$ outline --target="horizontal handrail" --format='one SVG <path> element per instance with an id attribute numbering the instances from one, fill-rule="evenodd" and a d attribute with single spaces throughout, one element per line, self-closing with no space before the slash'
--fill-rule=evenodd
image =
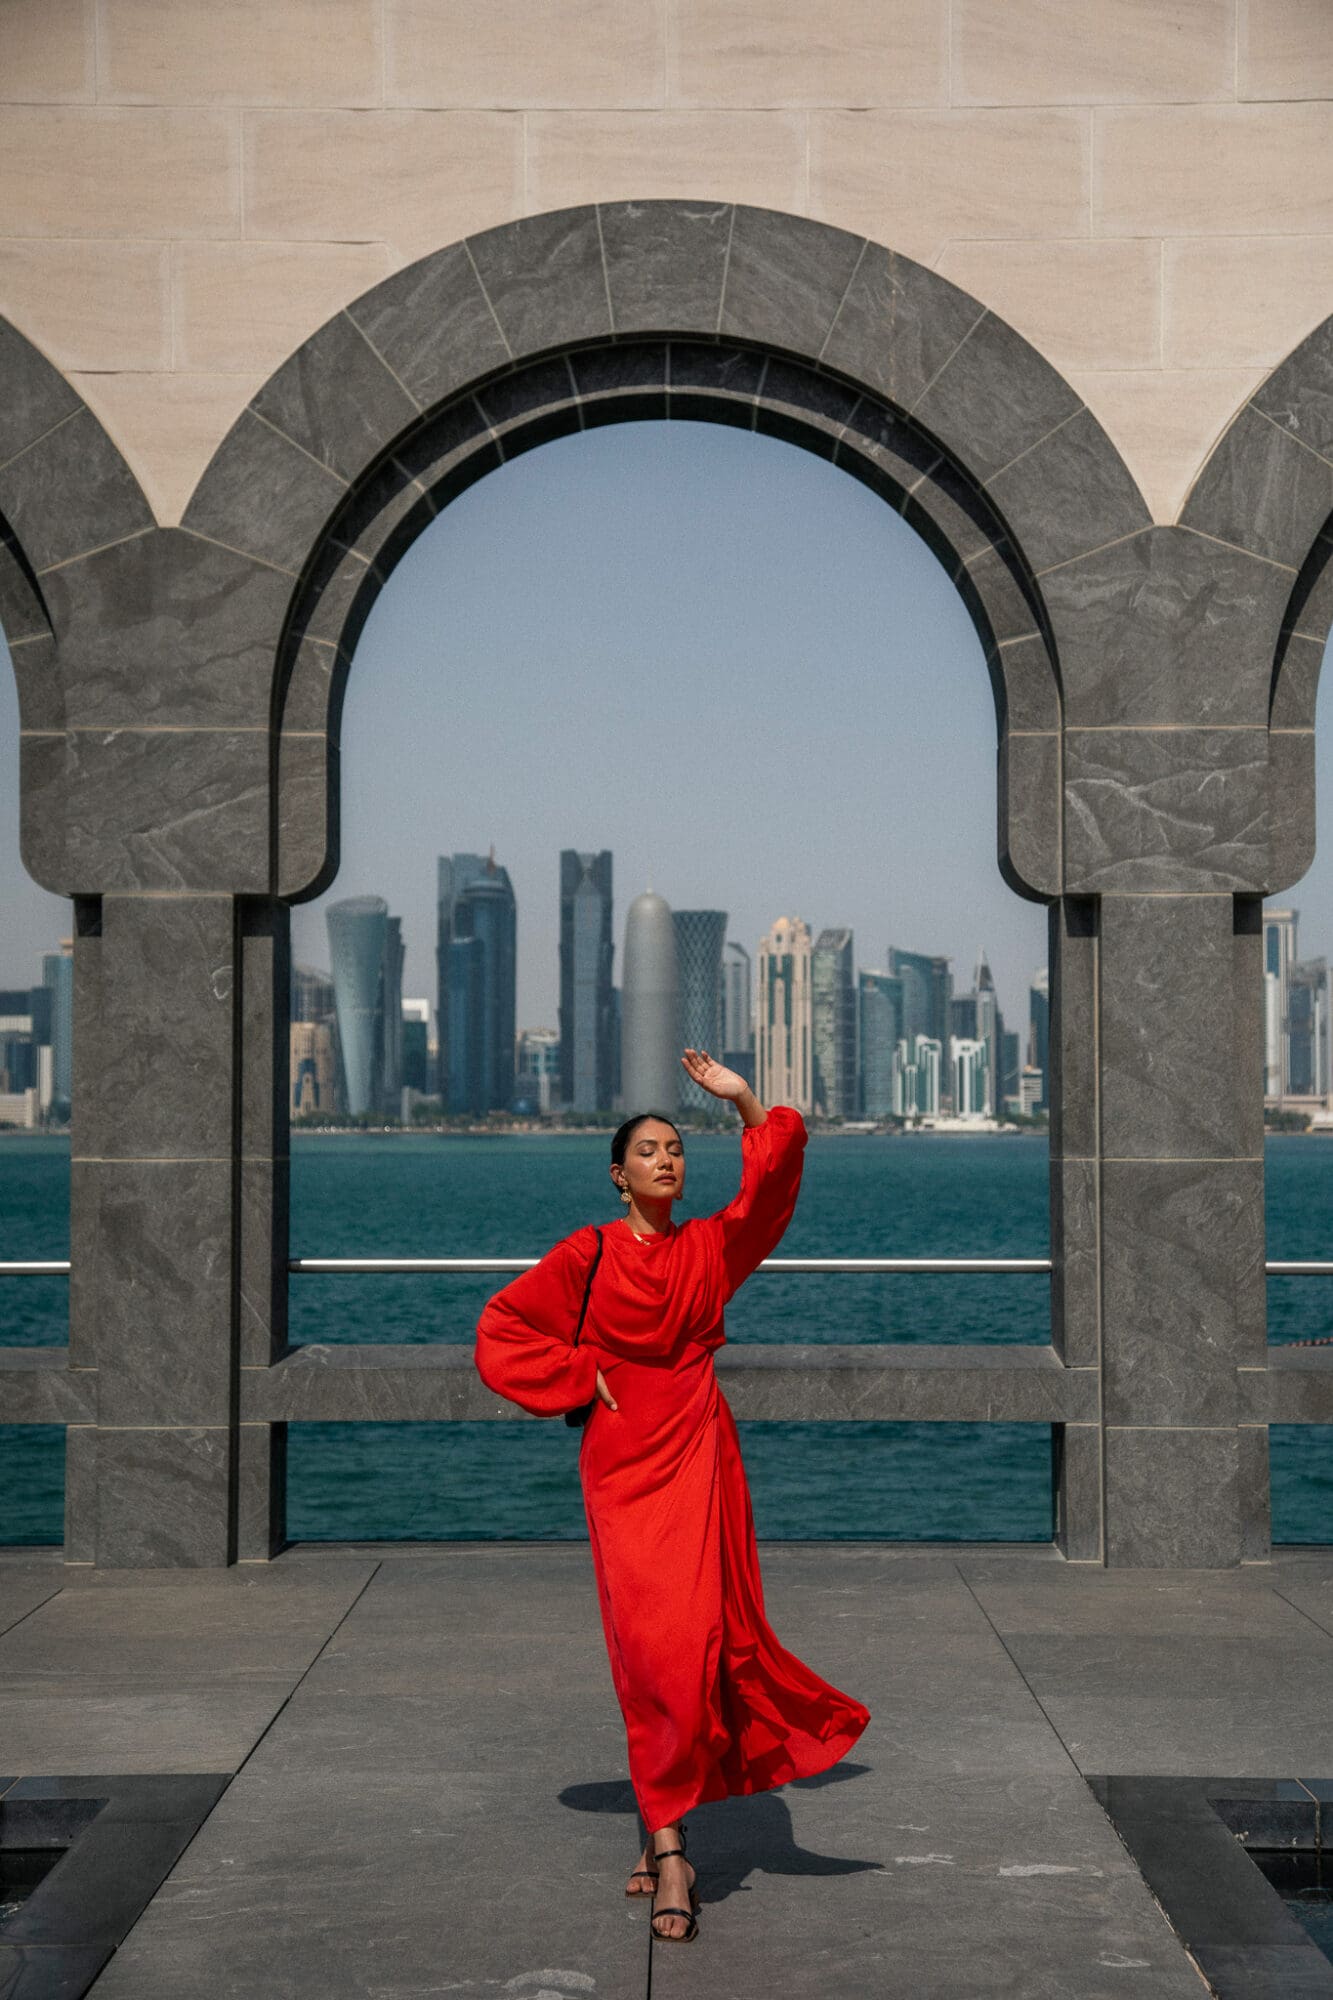
<path id="1" fill-rule="evenodd" d="M 782 1274 L 803 1271 L 906 1274 L 1049 1274 L 1054 1267 L 1050 1258 L 1013 1259 L 849 1258 L 775 1258 L 763 1260 L 756 1270 Z M 300 1258 L 287 1261 L 291 1274 L 460 1274 L 527 1270 L 538 1264 L 539 1258 Z M 0 1276 L 69 1276 L 71 1266 L 69 1260 L 0 1261 Z M 1333 1261 L 1269 1261 L 1264 1268 L 1267 1276 L 1333 1276 Z"/>
<path id="2" fill-rule="evenodd" d="M 756 1267 L 760 1271 L 784 1273 L 796 1271 L 891 1272 L 1050 1273 L 1052 1260 L 1048 1259 L 781 1258 L 766 1259 Z M 474 1273 L 494 1271 L 519 1271 L 535 1267 L 540 1258 L 350 1258 L 304 1258 L 289 1260 L 288 1270 L 295 1274 L 395 1273 Z"/>

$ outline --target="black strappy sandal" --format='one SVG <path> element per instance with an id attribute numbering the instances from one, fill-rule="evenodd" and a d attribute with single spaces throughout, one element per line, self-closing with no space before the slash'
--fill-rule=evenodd
<path id="1" fill-rule="evenodd" d="M 701 1906 L 695 1880 L 689 1886 L 690 1909 L 673 1906 L 665 1906 L 660 1910 L 656 1908 L 655 1894 L 653 1899 L 654 1905 L 650 1918 L 650 1927 L 655 1942 L 692 1942 L 698 1934 L 698 1922 L 694 1913 Z M 688 1928 L 681 1934 L 660 1933 L 655 1930 L 656 1918 L 667 1915 L 680 1915 L 688 1918 Z M 663 1850 L 654 1850 L 654 1858 L 659 1861 L 675 1854 L 687 1858 L 684 1842 L 685 1823 L 681 1822 L 680 1829 L 682 1843 L 678 1848 Z"/>

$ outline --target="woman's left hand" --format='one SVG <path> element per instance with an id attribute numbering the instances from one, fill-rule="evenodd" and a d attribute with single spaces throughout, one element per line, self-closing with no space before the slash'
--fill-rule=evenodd
<path id="1" fill-rule="evenodd" d="M 735 1101 L 749 1088 L 744 1078 L 734 1071 L 725 1067 L 710 1056 L 707 1051 L 686 1047 L 681 1060 L 692 1080 L 708 1093 L 725 1101 Z"/>

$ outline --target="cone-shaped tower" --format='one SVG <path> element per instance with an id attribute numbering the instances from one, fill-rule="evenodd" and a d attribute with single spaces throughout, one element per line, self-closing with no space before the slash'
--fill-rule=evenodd
<path id="1" fill-rule="evenodd" d="M 631 902 L 626 919 L 622 995 L 622 1104 L 627 1117 L 650 1109 L 673 1115 L 678 1104 L 680 1069 L 678 976 L 675 931 L 670 907 L 663 898 L 648 889 Z"/>

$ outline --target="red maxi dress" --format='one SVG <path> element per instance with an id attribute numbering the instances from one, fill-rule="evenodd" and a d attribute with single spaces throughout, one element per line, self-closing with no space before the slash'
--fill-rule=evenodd
<path id="1" fill-rule="evenodd" d="M 826 1682 L 779 1642 L 766 1619 L 749 1491 L 733 1415 L 717 1381 L 712 1355 L 724 1341 L 724 1304 L 780 1240 L 795 1205 L 808 1132 L 798 1111 L 776 1104 L 760 1125 L 742 1131 L 742 1182 L 737 1196 L 717 1213 L 674 1225 L 662 1236 L 638 1236 L 624 1217 L 603 1226 L 603 1250 L 578 1348 L 572 1342 L 595 1240 L 591 1225 L 575 1231 L 488 1301 L 478 1321 L 474 1359 L 487 1386 L 535 1414 L 557 1415 L 592 1398 L 599 1366 L 619 1407 L 613 1411 L 597 1399 L 582 1435 L 579 1468 L 602 1619 L 614 1687 L 625 1720 L 631 1782 L 647 1829 L 654 1832 L 705 1801 L 764 1791 L 825 1770 L 844 1756 L 871 1719 L 866 1706 Z"/>

